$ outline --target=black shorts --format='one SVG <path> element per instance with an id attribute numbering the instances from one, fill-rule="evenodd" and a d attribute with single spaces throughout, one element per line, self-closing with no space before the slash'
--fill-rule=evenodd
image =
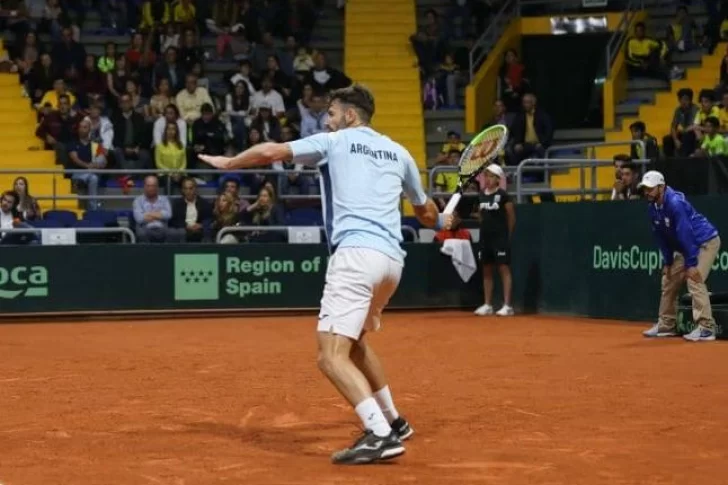
<path id="1" fill-rule="evenodd" d="M 507 236 L 490 236 L 481 232 L 480 246 L 479 251 L 479 258 L 482 264 L 487 264 L 510 265 L 511 253 L 510 242 Z"/>

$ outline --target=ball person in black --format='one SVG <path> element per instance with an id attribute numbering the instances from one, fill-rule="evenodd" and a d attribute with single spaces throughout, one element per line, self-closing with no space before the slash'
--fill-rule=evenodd
<path id="1" fill-rule="evenodd" d="M 484 170 L 484 189 L 479 196 L 480 242 L 480 261 L 483 267 L 484 304 L 475 310 L 475 314 L 480 316 L 491 315 L 495 312 L 492 305 L 493 287 L 493 269 L 496 265 L 502 281 L 504 302 L 502 307 L 494 314 L 498 316 L 512 316 L 514 311 L 511 305 L 512 281 L 510 266 L 511 251 L 510 240 L 515 224 L 515 211 L 513 202 L 507 192 L 499 186 L 505 175 L 503 170 L 498 164 L 491 164 Z"/>

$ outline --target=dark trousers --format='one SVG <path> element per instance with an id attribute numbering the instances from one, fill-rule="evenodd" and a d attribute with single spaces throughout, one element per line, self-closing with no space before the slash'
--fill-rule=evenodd
<path id="1" fill-rule="evenodd" d="M 677 135 L 681 145 L 680 149 L 678 150 L 671 135 L 668 135 L 663 138 L 663 152 L 666 157 L 689 157 L 697 150 L 697 139 L 694 132 L 684 132 Z"/>

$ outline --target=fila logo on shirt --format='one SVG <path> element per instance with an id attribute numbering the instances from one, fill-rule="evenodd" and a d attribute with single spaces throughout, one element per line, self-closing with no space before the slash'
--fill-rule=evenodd
<path id="1" fill-rule="evenodd" d="M 484 202 L 479 204 L 479 208 L 482 210 L 491 211 L 495 211 L 499 209 L 500 207 L 499 203 L 501 199 L 501 195 L 497 193 L 494 197 L 494 201 L 492 203 L 490 202 Z"/>

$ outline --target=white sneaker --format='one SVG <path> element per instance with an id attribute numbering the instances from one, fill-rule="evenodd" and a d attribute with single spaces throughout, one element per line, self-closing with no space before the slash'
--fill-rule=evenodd
<path id="1" fill-rule="evenodd" d="M 474 311 L 474 314 L 478 316 L 482 316 L 493 315 L 494 311 L 492 306 L 487 304 L 483 304 Z"/>
<path id="2" fill-rule="evenodd" d="M 506 316 L 513 316 L 514 312 L 513 308 L 507 305 L 503 305 L 503 307 L 499 310 L 496 313 L 497 316 L 505 317 Z"/>
<path id="3" fill-rule="evenodd" d="M 677 335 L 676 330 L 671 330 L 665 329 L 665 327 L 661 327 L 659 323 L 657 323 L 647 330 L 643 331 L 643 336 L 651 338 L 656 338 L 673 337 Z"/>
<path id="4" fill-rule="evenodd" d="M 693 331 L 688 334 L 684 335 L 683 334 L 683 338 L 690 341 L 714 341 L 716 338 L 715 332 L 713 330 L 704 328 L 700 326 L 696 326 Z"/>

